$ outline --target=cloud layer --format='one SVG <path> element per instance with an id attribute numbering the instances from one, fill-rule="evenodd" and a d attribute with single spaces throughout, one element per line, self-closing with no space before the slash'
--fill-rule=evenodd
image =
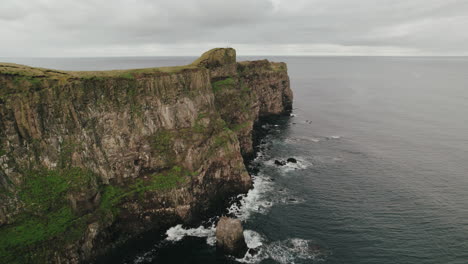
<path id="1" fill-rule="evenodd" d="M 0 53 L 1 57 L 34 56 L 133 56 L 164 55 L 196 55 L 213 46 L 234 46 L 241 55 L 468 55 L 468 1 L 464 0 L 263 0 L 243 0 L 229 1 L 207 0 L 7 0 L 3 0 L 0 9 L 0 33 L 2 37 Z"/>

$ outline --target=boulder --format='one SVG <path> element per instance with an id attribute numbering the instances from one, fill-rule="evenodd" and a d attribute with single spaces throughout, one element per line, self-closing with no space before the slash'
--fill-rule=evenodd
<path id="1" fill-rule="evenodd" d="M 217 249 L 226 254 L 234 256 L 240 258 L 244 256 L 248 250 L 243 233 L 243 228 L 240 220 L 226 217 L 221 217 L 217 225 L 216 231 Z"/>
<path id="2" fill-rule="evenodd" d="M 297 160 L 294 158 L 288 158 L 287 161 L 289 163 L 297 163 Z"/>

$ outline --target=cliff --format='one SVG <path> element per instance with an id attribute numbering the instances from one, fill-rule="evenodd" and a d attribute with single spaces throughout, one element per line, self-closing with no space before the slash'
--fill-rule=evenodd
<path id="1" fill-rule="evenodd" d="M 86 262 L 131 238 L 150 230 L 161 232 L 175 224 L 194 222 L 208 215 L 232 196 L 247 191 L 252 185 L 243 160 L 253 154 L 252 137 L 254 124 L 263 116 L 282 114 L 291 109 L 292 99 L 286 64 L 266 61 L 236 62 L 235 49 L 212 49 L 190 65 L 177 67 L 91 72 L 70 72 L 28 67 L 14 64 L 0 63 L 0 263 L 77 263 Z"/>

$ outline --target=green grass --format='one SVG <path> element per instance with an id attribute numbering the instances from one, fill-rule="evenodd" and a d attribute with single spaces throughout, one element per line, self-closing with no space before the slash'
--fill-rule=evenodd
<path id="1" fill-rule="evenodd" d="M 119 212 L 118 205 L 123 202 L 125 198 L 135 195 L 142 195 L 149 191 L 165 191 L 170 190 L 188 181 L 190 177 L 196 174 L 178 166 L 175 166 L 170 169 L 163 172 L 150 175 L 147 179 L 138 179 L 128 186 L 122 187 L 110 185 L 105 187 L 101 201 L 100 208 L 101 210 L 110 211 L 116 216 Z"/>
<path id="2" fill-rule="evenodd" d="M 185 182 L 186 182 L 190 176 L 194 174 L 178 166 L 174 166 L 169 170 L 163 173 L 157 173 L 150 176 L 150 180 L 146 182 L 140 181 L 133 186 L 137 187 L 135 189 L 136 192 L 140 193 L 148 191 L 163 191 L 172 189 Z"/>
<path id="3" fill-rule="evenodd" d="M 29 172 L 25 177 L 25 181 L 21 188 L 19 195 L 20 199 L 24 202 L 29 210 L 42 212 L 46 212 L 59 204 L 63 204 L 62 199 L 68 189 L 67 179 L 58 171 L 52 171 L 42 170 L 35 172 Z"/>
<path id="4" fill-rule="evenodd" d="M 35 85 L 39 85 L 41 84 L 41 80 L 37 78 L 29 78 L 28 80 L 31 84 Z"/>
<path id="5" fill-rule="evenodd" d="M 34 76 L 30 76 L 16 75 L 13 80 L 14 84 L 19 85 L 21 85 L 25 83 L 25 82 L 28 83 L 33 86 L 38 86 L 43 82 L 38 77 Z"/>
<path id="6" fill-rule="evenodd" d="M 126 79 L 135 79 L 134 75 L 130 72 L 126 72 L 122 74 L 118 77 L 120 77 Z"/>
<path id="7" fill-rule="evenodd" d="M 168 130 L 161 130 L 153 135 L 150 143 L 153 150 L 157 152 L 159 155 L 164 156 L 167 158 L 172 158 L 173 154 L 174 154 L 173 147 L 173 139 L 174 135 L 172 134 L 175 133 Z"/>
<path id="8" fill-rule="evenodd" d="M 0 244 L 0 248 L 4 249 L 5 248 L 19 246 L 27 246 L 36 243 L 36 242 L 45 240 L 49 238 L 65 232 L 74 218 L 71 208 L 64 207 L 43 217 L 39 217 L 30 215 L 21 215 L 22 219 L 19 224 L 16 224 L 12 226 L 8 226 L 1 230 Z"/>
<path id="9" fill-rule="evenodd" d="M 0 259 L 8 259 L 14 257 L 12 252 L 24 252 L 26 248 L 32 245 L 36 246 L 57 237 L 63 240 L 79 238 L 83 234 L 85 226 L 83 220 L 74 215 L 66 197 L 68 193 L 81 190 L 88 187 L 94 179 L 95 175 L 92 172 L 78 168 L 50 170 L 44 169 L 25 172 L 25 181 L 20 187 L 18 196 L 25 206 L 25 211 L 16 217 L 14 224 L 4 226 L 0 228 Z"/>
<path id="10" fill-rule="evenodd" d="M 110 212 L 114 215 L 117 215 L 119 211 L 118 205 L 126 195 L 125 196 L 126 193 L 120 186 L 106 185 L 102 193 L 101 201 L 100 206 L 99 208 L 104 215 L 108 212 Z"/>
<path id="11" fill-rule="evenodd" d="M 92 182 L 95 175 L 88 171 L 78 168 L 67 168 L 69 169 L 48 170 L 44 169 L 27 172 L 25 176 L 25 181 L 20 190 L 19 197 L 26 207 L 25 212 L 18 216 L 14 224 L 0 227 L 0 261 L 12 262 L 23 257 L 22 255 L 32 247 L 36 249 L 42 247 L 47 248 L 46 243 L 53 243 L 49 241 L 73 241 L 80 238 L 84 233 L 88 215 L 80 217 L 74 215 L 66 197 L 69 193 L 87 188 Z M 119 214 L 119 205 L 127 198 L 131 198 L 137 195 L 143 195 L 147 192 L 158 192 L 170 190 L 187 182 L 194 173 L 178 166 L 174 166 L 166 171 L 150 175 L 145 179 L 139 179 L 125 186 L 117 186 L 109 185 L 102 189 L 101 203 L 96 213 L 103 219 L 111 214 L 115 216 Z"/>
<path id="12" fill-rule="evenodd" d="M 230 128 L 233 132 L 237 132 L 249 126 L 250 123 L 248 122 L 243 122 L 245 123 L 236 124 L 232 124 Z"/>
<path id="13" fill-rule="evenodd" d="M 197 66 L 191 65 L 168 67 L 147 68 L 139 69 L 118 70 L 102 71 L 63 71 L 41 68 L 32 67 L 24 65 L 9 63 L 0 63 L 0 75 L 5 75 L 14 76 L 15 82 L 19 82 L 23 80 L 29 81 L 33 84 L 39 84 L 42 79 L 50 79 L 63 80 L 79 78 L 81 79 L 96 80 L 102 80 L 109 77 L 118 77 L 126 79 L 135 79 L 136 75 L 154 74 L 169 73 L 169 74 L 176 73 L 186 70 L 197 69 Z"/>
<path id="14" fill-rule="evenodd" d="M 25 175 L 25 180 L 19 191 L 19 197 L 29 211 L 38 214 L 45 214 L 52 210 L 67 204 L 65 197 L 67 193 L 85 188 L 90 185 L 96 176 L 92 172 L 76 167 L 71 168 L 52 170 L 41 169 L 41 170 L 28 171 Z"/>
<path id="15" fill-rule="evenodd" d="M 212 83 L 212 86 L 213 90 L 215 93 L 221 91 L 223 88 L 231 86 L 235 84 L 235 80 L 234 79 L 229 77 L 230 78 L 228 78 Z"/>
<path id="16" fill-rule="evenodd" d="M 65 169 L 49 170 L 44 169 L 25 172 L 25 182 L 21 185 L 18 196 L 25 206 L 24 212 L 17 216 L 13 224 L 0 227 L 0 262 L 5 263 L 26 262 L 35 257 L 27 254 L 43 254 L 46 258 L 49 253 L 41 249 L 50 249 L 53 243 L 66 243 L 66 241 L 75 241 L 83 236 L 90 215 L 78 216 L 73 213 L 67 198 L 67 194 L 90 188 L 95 176 L 92 172 L 78 168 L 69 168 Z M 196 174 L 178 166 L 175 166 L 168 170 L 150 175 L 144 179 L 139 179 L 124 186 L 117 186 L 109 185 L 103 188 L 101 202 L 95 214 L 100 217 L 100 221 L 105 221 L 110 214 L 116 216 L 119 212 L 119 205 L 127 198 L 132 198 L 136 195 L 143 195 L 147 192 L 159 192 L 171 190 L 186 182 Z"/>

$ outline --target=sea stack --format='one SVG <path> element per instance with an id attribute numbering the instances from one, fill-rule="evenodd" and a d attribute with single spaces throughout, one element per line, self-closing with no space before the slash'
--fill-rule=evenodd
<path id="1" fill-rule="evenodd" d="M 222 217 L 219 221 L 216 229 L 217 249 L 223 253 L 237 257 L 243 257 L 248 250 L 243 233 L 243 228 L 240 220 L 226 217 Z"/>

